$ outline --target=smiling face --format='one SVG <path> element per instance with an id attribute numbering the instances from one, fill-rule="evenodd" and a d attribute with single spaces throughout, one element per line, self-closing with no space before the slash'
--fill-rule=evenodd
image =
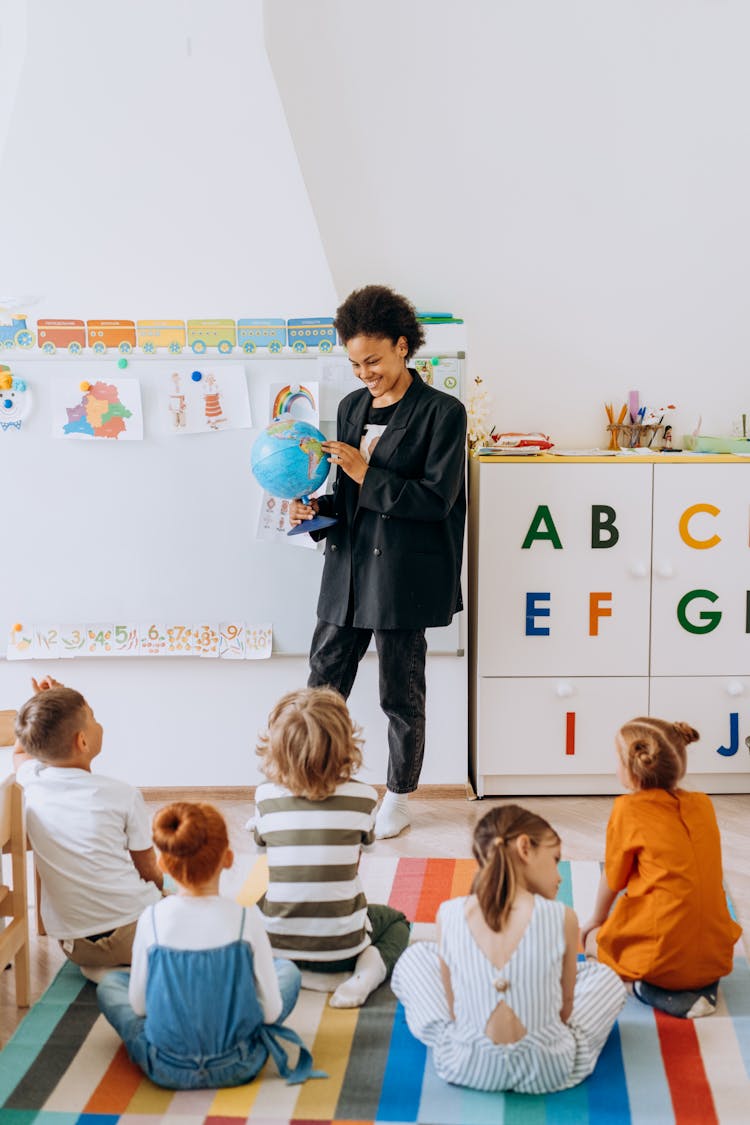
<path id="1" fill-rule="evenodd" d="M 389 338 L 365 335 L 358 335 L 351 338 L 345 346 L 355 375 L 360 378 L 370 392 L 375 406 L 380 407 L 391 405 L 402 398 L 411 384 L 412 378 L 406 365 L 408 346 L 406 339 L 402 337 L 394 344 Z"/>

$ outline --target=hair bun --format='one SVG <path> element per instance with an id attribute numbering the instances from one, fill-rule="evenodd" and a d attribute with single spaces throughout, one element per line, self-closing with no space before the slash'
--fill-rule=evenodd
<path id="1" fill-rule="evenodd" d="M 673 725 L 677 733 L 682 737 L 686 744 L 689 744 L 699 739 L 699 734 L 695 729 L 685 722 L 680 721 L 673 724 Z"/>
<path id="2" fill-rule="evenodd" d="M 154 841 L 160 850 L 177 857 L 185 857 L 193 855 L 205 844 L 207 837 L 204 821 L 199 810 L 191 807 L 182 808 L 176 803 L 158 812 L 153 825 L 153 835 Z"/>

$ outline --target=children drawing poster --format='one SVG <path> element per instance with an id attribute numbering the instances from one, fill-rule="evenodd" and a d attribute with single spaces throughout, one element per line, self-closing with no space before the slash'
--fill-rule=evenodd
<path id="1" fill-rule="evenodd" d="M 268 422 L 278 418 L 304 421 L 317 427 L 319 423 L 318 401 L 319 387 L 317 382 L 310 381 L 303 384 L 272 384 L 269 389 L 269 403 Z M 294 546 L 310 549 L 316 549 L 316 543 L 306 534 L 287 537 L 292 525 L 289 519 L 289 500 L 275 497 L 263 491 L 256 537 L 261 540 L 281 542 Z"/>
<path id="2" fill-rule="evenodd" d="M 31 410 L 31 393 L 25 380 L 14 377 L 8 365 L 0 364 L 0 434 L 21 430 L 24 420 Z"/>
<path id="3" fill-rule="evenodd" d="M 267 541 L 284 543 L 288 545 L 316 550 L 316 544 L 306 533 L 288 537 L 289 532 L 292 526 L 289 517 L 289 500 L 272 496 L 264 491 L 260 508 L 256 538 Z"/>
<path id="4" fill-rule="evenodd" d="M 460 399 L 461 392 L 460 371 L 460 360 L 456 357 L 432 357 L 430 358 L 415 358 L 413 362 L 415 369 L 427 384 Z"/>
<path id="5" fill-rule="evenodd" d="M 213 365 L 199 362 L 191 367 L 161 365 L 158 374 L 158 394 L 161 429 L 174 435 L 218 432 L 224 430 L 252 427 L 252 420 L 246 375 L 242 364 L 229 364 Z"/>
<path id="6" fill-rule="evenodd" d="M 300 420 L 319 427 L 319 387 L 317 382 L 308 381 L 303 384 L 285 384 L 279 383 L 271 384 L 269 391 L 269 404 L 268 423 L 278 418 Z"/>
<path id="7" fill-rule="evenodd" d="M 352 365 L 347 356 L 331 355 L 318 356 L 316 363 L 316 374 L 320 384 L 319 415 L 324 421 L 336 420 L 339 401 L 348 393 L 362 387 L 362 383 L 353 371 Z"/>
<path id="8" fill-rule="evenodd" d="M 143 417 L 139 381 L 133 378 L 122 378 L 118 375 L 83 379 L 79 377 L 62 377 L 51 384 L 53 413 L 53 436 L 57 438 L 118 441 L 143 440 Z"/>

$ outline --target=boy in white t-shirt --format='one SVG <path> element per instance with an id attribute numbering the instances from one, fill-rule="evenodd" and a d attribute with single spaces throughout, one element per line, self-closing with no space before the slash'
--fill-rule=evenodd
<path id="1" fill-rule="evenodd" d="M 47 676 L 38 682 L 32 679 L 34 694 L 21 708 L 16 718 L 14 759 L 17 781 L 24 788 L 28 836 L 35 855 L 42 886 L 41 915 L 48 934 L 58 940 L 67 957 L 77 964 L 96 968 L 130 963 L 137 917 L 160 898 L 164 878 L 157 864 L 142 794 L 126 783 L 92 774 L 90 765 L 102 748 L 102 728 L 82 695 Z"/>

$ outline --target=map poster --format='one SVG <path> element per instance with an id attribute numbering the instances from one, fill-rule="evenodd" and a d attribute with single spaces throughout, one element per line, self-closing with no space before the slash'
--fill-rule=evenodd
<path id="1" fill-rule="evenodd" d="M 92 378 L 63 377 L 52 384 L 53 436 L 57 438 L 120 441 L 143 440 L 143 418 L 139 383 L 137 379 L 116 377 Z"/>

